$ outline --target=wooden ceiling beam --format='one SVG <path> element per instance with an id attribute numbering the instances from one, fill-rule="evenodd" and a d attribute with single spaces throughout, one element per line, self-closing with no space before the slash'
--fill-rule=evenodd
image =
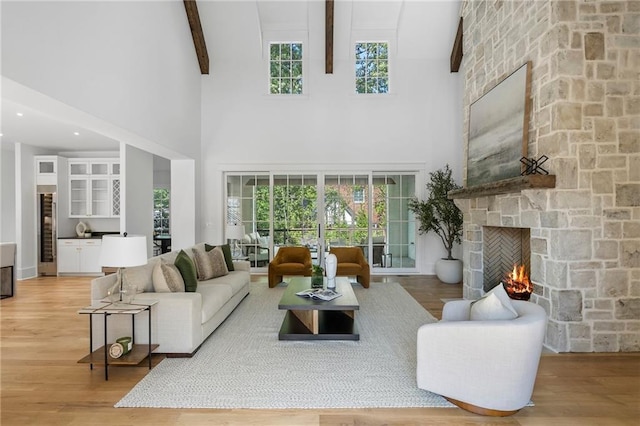
<path id="1" fill-rule="evenodd" d="M 333 74 L 333 60 L 334 52 L 333 54 L 334 22 L 334 0 L 325 0 L 325 74 Z"/>
<path id="2" fill-rule="evenodd" d="M 460 67 L 463 55 L 463 19 L 464 18 L 460 17 L 456 35 L 451 55 L 450 62 L 450 72 L 458 72 Z"/>
<path id="3" fill-rule="evenodd" d="M 209 58 L 198 10 L 197 5 L 195 0 L 183 0 L 188 20 L 199 65 L 201 74 L 209 74 Z"/>

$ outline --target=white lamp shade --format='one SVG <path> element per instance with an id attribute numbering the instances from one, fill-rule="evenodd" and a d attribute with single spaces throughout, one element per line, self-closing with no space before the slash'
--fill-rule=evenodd
<path id="1" fill-rule="evenodd" d="M 142 265 L 147 263 L 147 240 L 146 236 L 140 235 L 103 235 L 102 242 L 100 260 L 100 265 L 107 267 L 130 267 Z"/>
<path id="2" fill-rule="evenodd" d="M 228 224 L 226 227 L 226 233 L 225 231 L 226 237 L 227 239 L 236 240 L 240 240 L 244 237 L 245 233 L 245 229 L 244 225 Z"/>

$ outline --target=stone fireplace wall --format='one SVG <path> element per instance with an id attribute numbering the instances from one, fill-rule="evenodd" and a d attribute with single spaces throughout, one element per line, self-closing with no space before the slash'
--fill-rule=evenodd
<path id="1" fill-rule="evenodd" d="M 550 316 L 545 345 L 556 352 L 592 352 L 640 351 L 640 1 L 570 1 L 468 0 L 463 4 L 464 32 L 464 53 L 462 70 L 465 82 L 465 146 L 468 139 L 468 121 L 469 105 L 528 60 L 532 61 L 531 112 L 528 149 L 530 157 L 549 156 L 548 170 L 556 176 L 556 188 L 528 190 L 516 193 L 455 200 L 464 213 L 464 297 L 473 298 L 483 295 L 483 226 L 498 226 L 531 228 L 531 278 L 535 286 L 531 300 L 545 308 Z"/>

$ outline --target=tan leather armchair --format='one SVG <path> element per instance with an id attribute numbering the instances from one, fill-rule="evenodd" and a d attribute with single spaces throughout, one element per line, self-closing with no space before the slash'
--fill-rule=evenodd
<path id="1" fill-rule="evenodd" d="M 269 287 L 273 288 L 282 281 L 283 276 L 288 275 L 311 276 L 312 268 L 312 262 L 310 250 L 306 247 L 299 247 L 280 247 L 274 259 L 269 263 L 268 270 L 268 277 Z"/>
<path id="2" fill-rule="evenodd" d="M 360 247 L 332 247 L 329 251 L 337 257 L 337 276 L 356 276 L 359 283 L 365 288 L 369 288 L 370 280 L 370 267 Z"/>

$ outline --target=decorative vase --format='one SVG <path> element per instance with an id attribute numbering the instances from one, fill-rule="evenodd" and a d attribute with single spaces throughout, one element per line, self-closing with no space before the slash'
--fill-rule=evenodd
<path id="1" fill-rule="evenodd" d="M 325 261 L 325 271 L 327 279 L 327 288 L 334 289 L 336 286 L 335 279 L 337 271 L 337 257 L 333 254 L 327 254 Z"/>
<path id="2" fill-rule="evenodd" d="M 439 280 L 445 283 L 450 284 L 459 284 L 462 280 L 462 261 L 458 259 L 439 259 L 436 263 L 435 268 L 436 274 Z"/>

